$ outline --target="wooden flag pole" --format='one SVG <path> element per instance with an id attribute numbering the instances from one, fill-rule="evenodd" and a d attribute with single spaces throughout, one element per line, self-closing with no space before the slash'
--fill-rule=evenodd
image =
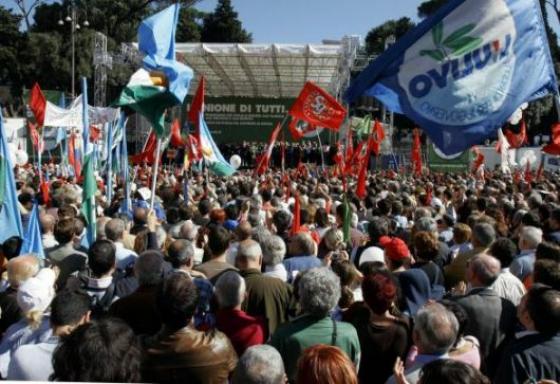
<path id="1" fill-rule="evenodd" d="M 150 210 L 153 210 L 154 207 L 157 176 L 159 166 L 159 162 L 161 149 L 161 138 L 157 137 L 156 151 L 156 155 L 154 161 L 152 173 L 152 185 L 150 206 Z"/>

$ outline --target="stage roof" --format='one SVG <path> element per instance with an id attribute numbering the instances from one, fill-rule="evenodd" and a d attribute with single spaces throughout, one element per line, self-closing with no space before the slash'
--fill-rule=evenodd
<path id="1" fill-rule="evenodd" d="M 357 40 L 353 37 L 346 37 L 334 44 L 308 45 L 282 44 L 240 44 L 176 43 L 177 59 L 191 67 L 195 73 L 195 78 L 191 84 L 189 94 L 195 94 L 201 74 L 206 78 L 206 91 L 208 96 L 263 97 L 296 98 L 305 82 L 311 80 L 337 97 L 346 86 L 350 75 L 350 67 L 356 54 Z"/>

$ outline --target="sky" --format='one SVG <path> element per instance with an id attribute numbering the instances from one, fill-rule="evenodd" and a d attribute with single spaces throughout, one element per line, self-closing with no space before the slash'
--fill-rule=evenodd
<path id="1" fill-rule="evenodd" d="M 332 39 L 337 40 L 346 35 L 359 35 L 363 40 L 370 29 L 388 20 L 407 16 L 417 21 L 416 7 L 424 0 L 231 0 L 245 29 L 253 34 L 253 43 L 276 43 L 315 44 L 320 43 L 324 39 Z M 202 0 L 195 7 L 204 11 L 212 11 L 215 7 L 218 0 Z M 0 5 L 10 8 L 14 8 L 14 0 L 0 0 Z M 550 15 L 552 24 L 558 32 L 560 26 L 554 16 Z M 45 0 L 50 3 L 56 0 Z"/>
<path id="2" fill-rule="evenodd" d="M 364 38 L 369 30 L 387 20 L 404 16 L 416 18 L 416 7 L 422 0 L 271 0 L 231 0 L 245 29 L 253 34 L 253 42 L 258 43 L 319 43 L 324 39 L 339 39 L 345 35 L 359 35 Z M 215 7 L 218 0 L 203 0 L 196 5 L 199 10 L 212 11 Z M 0 0 L 0 5 L 15 9 L 13 0 Z"/>

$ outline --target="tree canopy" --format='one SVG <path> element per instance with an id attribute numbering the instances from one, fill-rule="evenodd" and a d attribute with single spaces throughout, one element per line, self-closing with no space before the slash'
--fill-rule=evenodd
<path id="1" fill-rule="evenodd" d="M 369 55 L 376 55 L 382 53 L 385 49 L 385 40 L 392 35 L 398 39 L 415 26 L 415 23 L 407 17 L 404 17 L 397 20 L 390 20 L 370 30 L 367 35 L 365 40 L 366 44 L 366 50 Z"/>
<path id="2" fill-rule="evenodd" d="M 243 29 L 241 21 L 238 19 L 238 15 L 233 8 L 230 0 L 219 0 L 213 13 L 211 13 L 205 16 L 201 34 L 201 40 L 204 42 L 220 42 L 229 43 L 233 42 L 246 43 L 252 42 L 252 35 Z"/>

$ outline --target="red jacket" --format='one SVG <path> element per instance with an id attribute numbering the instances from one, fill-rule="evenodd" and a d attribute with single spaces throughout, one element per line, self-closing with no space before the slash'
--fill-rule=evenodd
<path id="1" fill-rule="evenodd" d="M 266 341 L 267 334 L 265 320 L 259 317 L 254 317 L 241 310 L 229 309 L 222 309 L 217 312 L 216 319 L 216 328 L 227 335 L 239 356 L 241 356 L 245 350 L 251 346 L 262 344 Z"/>

